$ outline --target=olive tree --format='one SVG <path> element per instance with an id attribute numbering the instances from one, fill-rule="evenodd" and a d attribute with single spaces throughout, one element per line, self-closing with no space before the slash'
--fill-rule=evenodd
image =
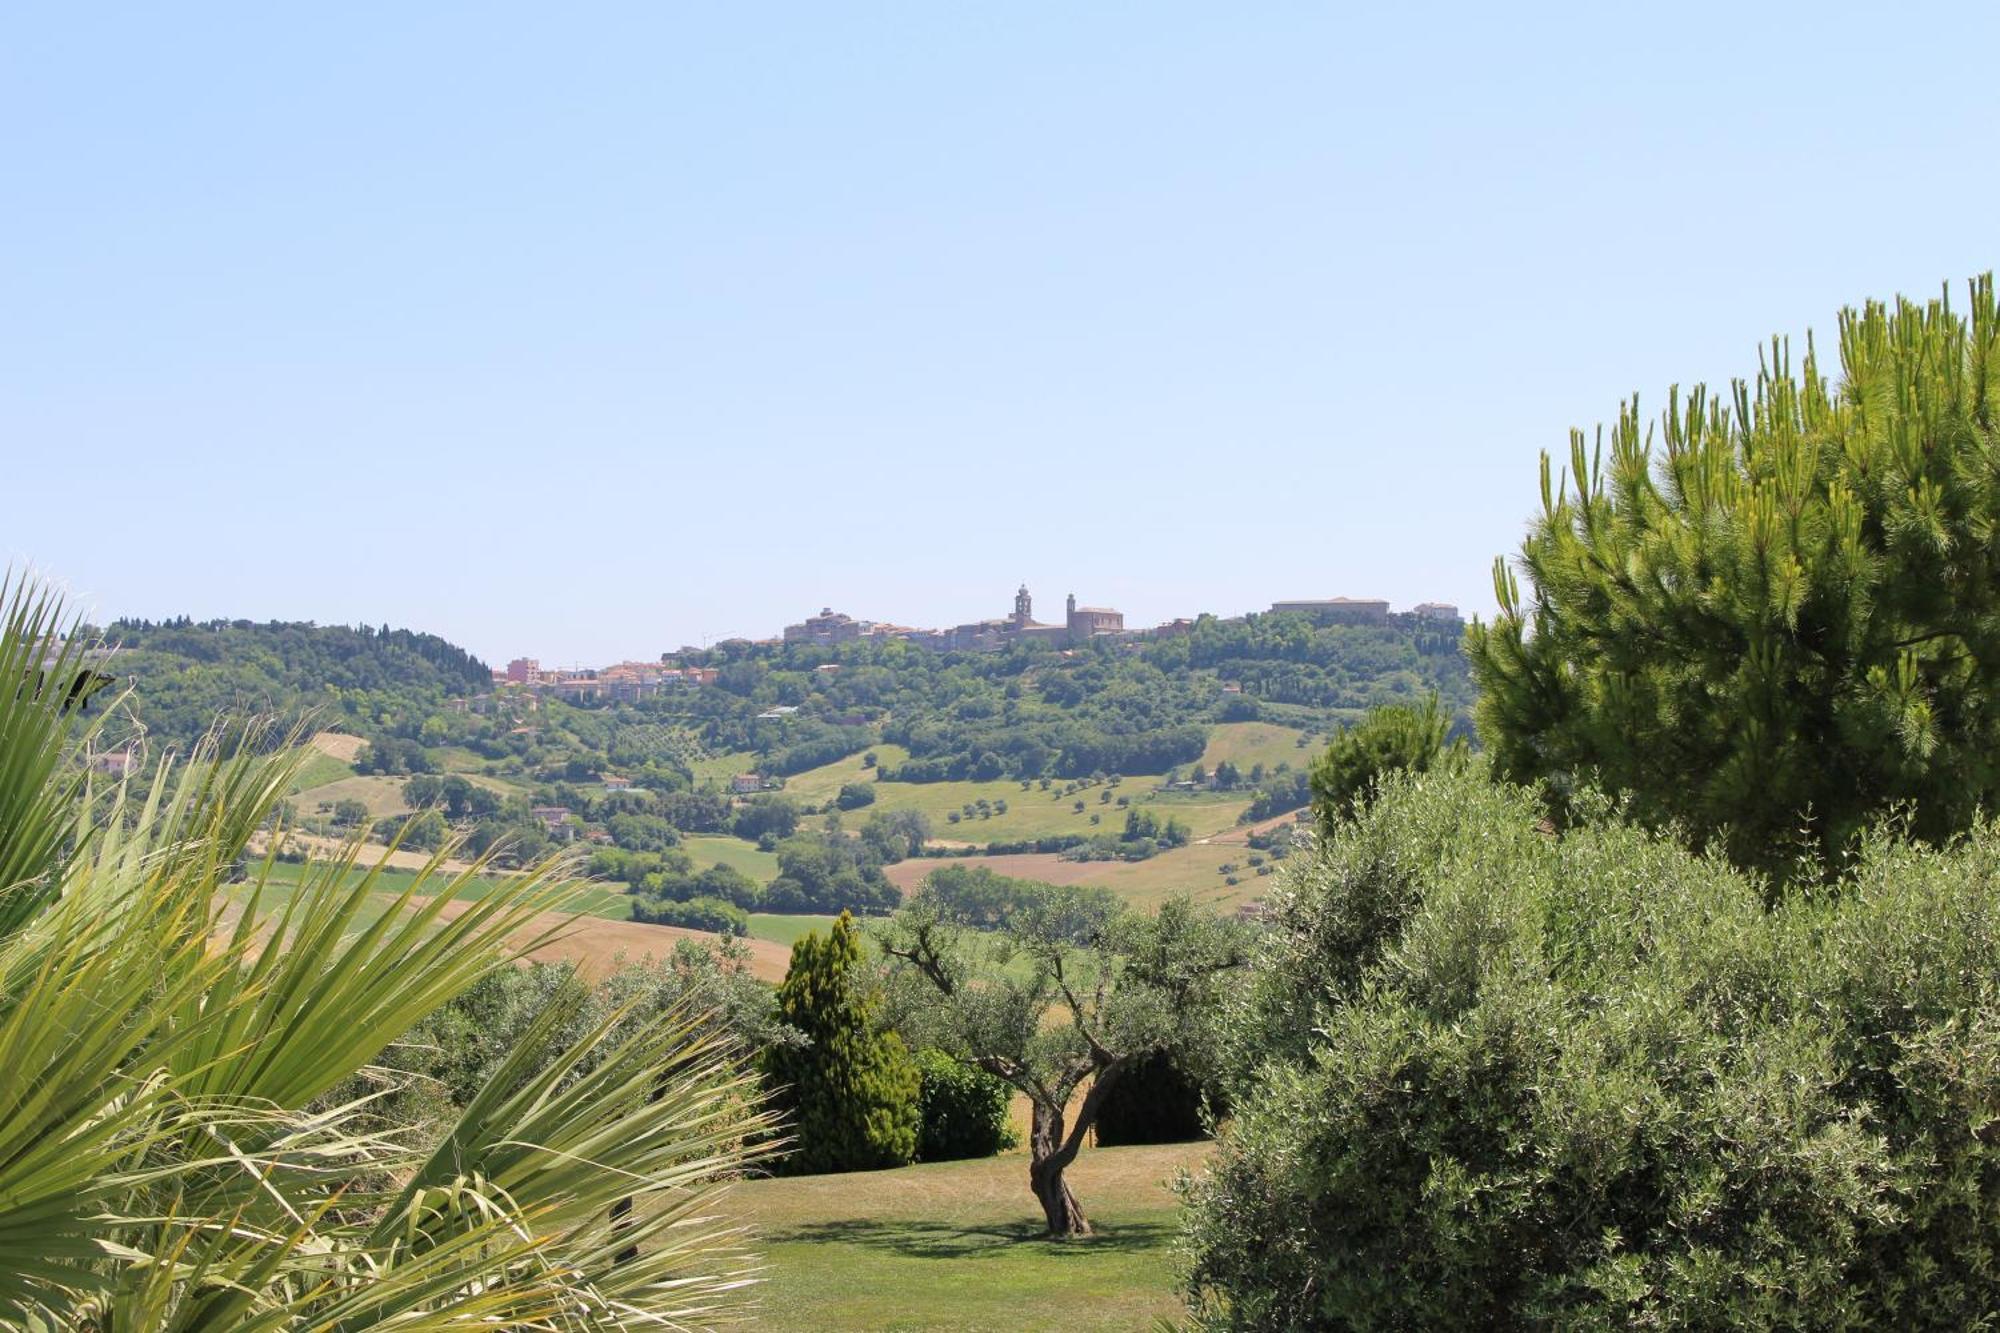
<path id="1" fill-rule="evenodd" d="M 1197 1063 L 1211 1046 L 1226 977 L 1245 960 L 1244 936 L 1234 924 L 1203 915 L 1183 900 L 1172 901 L 1149 918 L 1129 911 L 1103 892 L 1043 886 L 994 930 L 978 930 L 947 898 L 926 886 L 877 934 L 900 1000 L 897 1024 L 914 1039 L 1003 1079 L 1028 1098 L 1031 1109 L 1029 1185 L 1043 1210 L 1050 1237 L 1088 1236 L 1091 1224 L 1064 1179 L 1109 1092 L 1127 1069 L 1150 1054 L 1174 1051 Z"/>

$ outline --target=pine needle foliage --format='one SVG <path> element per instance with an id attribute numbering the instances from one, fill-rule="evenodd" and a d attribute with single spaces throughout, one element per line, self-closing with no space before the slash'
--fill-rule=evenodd
<path id="1" fill-rule="evenodd" d="M 1677 821 L 1700 839 L 1719 839 L 1738 863 L 1784 870 L 1804 851 L 1821 864 L 1850 848 L 1865 825 L 1889 808 L 1906 807 L 1914 834 L 1934 842 L 1965 828 L 2000 795 L 2000 326 L 1990 274 L 1971 283 L 1964 310 L 1950 301 L 1872 303 L 1839 315 L 1839 375 L 1824 369 L 1812 341 L 1795 371 L 1788 344 L 1774 340 L 1753 379 L 1720 394 L 1673 391 L 1656 426 L 1644 423 L 1636 398 L 1593 443 L 1573 432 L 1566 472 L 1542 460 L 1542 506 L 1520 553 L 1527 590 L 1501 560 L 1495 565 L 1498 618 L 1467 630 L 1466 649 L 1481 692 L 1478 729 L 1504 777 L 1601 784 L 1629 795 L 1640 817 Z"/>
<path id="2" fill-rule="evenodd" d="M 566 899 L 546 867 L 469 899 L 471 872 L 446 874 L 441 854 L 381 913 L 379 868 L 357 865 L 358 843 L 283 894 L 268 882 L 269 859 L 236 882 L 252 833 L 267 825 L 292 774 L 297 746 L 223 754 L 213 743 L 156 764 L 143 802 L 121 785 L 93 791 L 78 761 L 94 726 L 54 687 L 87 656 L 56 599 L 25 580 L 0 589 L 0 993 L 0 1327 L 113 1330 L 521 1328 L 579 1330 L 704 1326 L 732 1316 L 755 1273 L 737 1230 L 713 1219 L 718 1190 L 745 1159 L 755 1090 L 696 1015 L 607 1043 L 597 1031 L 563 1049 L 551 1043 L 555 1006 L 434 1145 L 380 1130 L 366 1098 L 342 1094 L 421 1018 L 548 939 L 535 923 Z"/>

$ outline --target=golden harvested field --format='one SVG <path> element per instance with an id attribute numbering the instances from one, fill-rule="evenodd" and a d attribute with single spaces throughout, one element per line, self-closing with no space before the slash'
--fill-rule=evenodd
<path id="1" fill-rule="evenodd" d="M 561 934 L 533 950 L 529 956 L 540 961 L 574 961 L 583 973 L 594 978 L 607 974 L 622 960 L 633 963 L 647 956 L 666 957 L 681 938 L 710 943 L 716 938 L 709 933 L 587 915 L 547 912 L 536 915 L 520 934 L 524 940 L 557 929 Z M 790 961 L 790 946 L 765 939 L 745 940 L 751 956 L 751 975 L 772 983 L 782 980 Z M 369 925 L 397 901 L 396 893 L 373 893 L 356 926 Z M 275 906 L 296 889 L 292 884 L 274 881 L 266 890 L 266 906 Z M 446 904 L 440 915 L 448 921 L 468 909 L 473 899 L 467 896 Z M 241 887 L 230 892 L 240 903 Z M 428 901 L 418 894 L 412 902 Z M 233 911 L 226 919 L 234 921 Z"/>
<path id="2" fill-rule="evenodd" d="M 391 850 L 378 844 L 370 843 L 360 852 L 360 865 L 379 863 L 396 869 L 421 870 L 430 863 L 430 854 L 406 849 Z M 344 855 L 348 843 L 343 839 L 294 831 L 285 835 L 288 843 L 307 850 L 315 861 L 334 859 Z M 462 860 L 448 859 L 440 867 L 445 874 L 461 873 L 471 867 Z M 268 847 L 268 839 L 261 833 L 252 836 L 248 847 L 253 853 L 261 855 Z"/>
<path id="3" fill-rule="evenodd" d="M 361 737 L 332 731 L 321 731 L 313 736 L 310 743 L 312 747 L 344 764 L 351 765 L 366 743 Z"/>
<path id="4" fill-rule="evenodd" d="M 315 813 L 321 804 L 332 805 L 347 798 L 361 801 L 367 808 L 371 819 L 406 813 L 407 809 L 402 799 L 403 778 L 376 775 L 368 776 L 353 775 L 303 790 L 293 798 L 300 811 L 307 814 Z"/>
<path id="5" fill-rule="evenodd" d="M 564 929 L 560 937 L 534 951 L 531 956 L 539 961 L 575 961 L 586 976 L 599 977 L 611 972 L 621 960 L 635 962 L 646 956 L 666 957 L 679 939 L 691 939 L 708 944 L 716 938 L 712 934 L 668 926 L 609 920 L 594 916 L 565 917 L 555 913 L 540 913 L 526 933 L 531 934 L 559 926 Z M 775 983 L 782 980 L 791 960 L 789 947 L 754 938 L 744 941 L 751 953 L 751 973 L 758 979 Z M 440 914 L 449 920 L 468 908 L 468 903 L 452 902 Z"/>
<path id="6" fill-rule="evenodd" d="M 374 775 L 352 775 L 301 790 L 292 798 L 302 813 L 315 813 L 320 803 L 331 805 L 343 799 L 359 799 L 367 808 L 371 819 L 408 813 L 402 794 L 405 777 Z M 468 781 L 503 795 L 517 794 L 517 790 L 502 780 L 479 774 L 464 774 Z"/>

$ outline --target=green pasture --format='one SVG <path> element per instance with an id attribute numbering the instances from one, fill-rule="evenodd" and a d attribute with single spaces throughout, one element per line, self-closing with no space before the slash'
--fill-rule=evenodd
<path id="1" fill-rule="evenodd" d="M 827 931 L 837 918 L 831 915 L 752 913 L 748 915 L 750 937 L 790 946 L 813 930 Z"/>
<path id="2" fill-rule="evenodd" d="M 688 765 L 694 785 L 698 788 L 709 783 L 727 791 L 730 780 L 736 775 L 758 771 L 759 763 L 755 755 L 745 752 L 728 752 L 691 761 Z"/>
<path id="3" fill-rule="evenodd" d="M 784 793 L 803 804 L 821 804 L 833 798 L 844 783 L 873 782 L 877 800 L 845 816 L 857 824 L 871 813 L 918 809 L 931 819 L 934 839 L 984 844 L 1072 834 L 1087 836 L 1119 830 L 1126 814 L 1115 806 L 1121 796 L 1136 804 L 1151 802 L 1161 816 L 1172 815 L 1189 826 L 1194 837 L 1210 836 L 1232 828 L 1249 803 L 1249 793 L 1197 793 L 1169 796 L 1154 793 L 1162 775 L 1125 776 L 1117 788 L 1102 784 L 1064 796 L 1057 795 L 1066 783 L 1055 780 L 1046 792 L 1035 781 L 1024 791 L 1019 780 L 908 783 L 875 781 L 873 771 L 862 768 L 862 756 L 855 755 L 788 778 Z M 986 799 L 990 809 L 1000 801 L 1008 802 L 1006 814 L 962 816 L 964 806 Z M 893 766 L 904 758 L 899 746 L 876 747 L 880 763 Z M 955 810 L 963 817 L 956 825 L 948 820 Z M 1086 808 L 1078 813 L 1073 806 L 1080 799 Z M 1113 799 L 1101 799 L 1108 789 Z"/>
<path id="4" fill-rule="evenodd" d="M 354 776 L 352 766 L 315 748 L 305 747 L 307 753 L 287 790 L 287 796 L 297 797 L 302 792 Z"/>
<path id="5" fill-rule="evenodd" d="M 760 884 L 767 884 L 778 875 L 778 863 L 774 853 L 762 851 L 750 842 L 729 835 L 691 835 L 683 838 L 679 845 L 691 858 L 697 868 L 705 868 L 712 864 L 724 864 L 740 871 Z"/>
<path id="6" fill-rule="evenodd" d="M 1295 728 L 1264 722 L 1219 723 L 1211 730 L 1207 746 L 1199 762 L 1211 772 L 1222 762 L 1233 762 L 1246 776 L 1254 765 L 1261 763 L 1270 771 L 1283 762 L 1295 769 L 1305 766 L 1319 752 L 1309 744 L 1303 747 L 1297 741 L 1306 734 Z"/>

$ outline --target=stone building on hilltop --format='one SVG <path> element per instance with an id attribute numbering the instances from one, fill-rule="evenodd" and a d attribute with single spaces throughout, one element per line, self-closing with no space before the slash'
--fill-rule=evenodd
<path id="1" fill-rule="evenodd" d="M 1326 599 L 1283 601 L 1274 602 L 1270 609 L 1272 614 L 1303 614 L 1322 624 L 1350 624 L 1383 625 L 1389 621 L 1389 602 L 1378 599 L 1358 599 L 1338 596 Z"/>

